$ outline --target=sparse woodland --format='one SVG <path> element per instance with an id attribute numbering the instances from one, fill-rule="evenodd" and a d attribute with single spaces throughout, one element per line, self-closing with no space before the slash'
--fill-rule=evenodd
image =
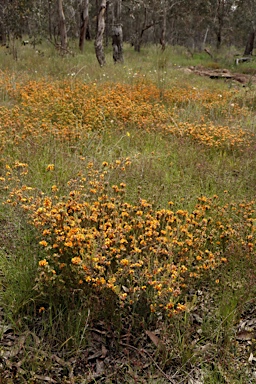
<path id="1" fill-rule="evenodd" d="M 15 0 L 2 2 L 0 6 L 0 40 L 2 44 L 13 45 L 16 39 L 22 39 L 26 36 L 25 41 L 35 46 L 43 39 L 49 39 L 62 54 L 69 52 L 69 39 L 77 39 L 77 44 L 82 52 L 85 48 L 84 41 L 95 40 L 95 50 L 100 66 L 105 65 L 104 46 L 113 45 L 113 61 L 123 61 L 122 46 L 123 42 L 131 44 L 137 52 L 140 52 L 142 45 L 146 43 L 161 45 L 163 51 L 167 45 L 180 45 L 186 47 L 191 55 L 210 46 L 220 49 L 223 45 L 230 46 L 243 47 L 244 55 L 249 57 L 253 52 L 255 33 L 255 12 L 256 4 L 255 0 L 161 0 L 95 0 L 60 0 L 56 1 L 50 0 L 45 1 L 33 0 Z"/>

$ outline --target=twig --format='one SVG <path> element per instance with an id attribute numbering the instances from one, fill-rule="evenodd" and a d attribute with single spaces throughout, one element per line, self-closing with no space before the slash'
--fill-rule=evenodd
<path id="1" fill-rule="evenodd" d="M 52 41 L 51 39 L 47 38 L 48 41 L 58 50 L 63 54 L 69 54 L 73 55 L 73 52 L 68 49 L 69 48 L 64 48 L 59 44 Z"/>
<path id="2" fill-rule="evenodd" d="M 139 350 L 139 349 L 131 345 L 121 342 L 120 341 L 120 345 L 124 346 L 136 351 L 137 352 L 141 355 L 146 354 L 150 359 L 159 371 L 170 383 L 175 384 L 173 380 L 166 374 L 152 357 L 147 351 L 143 349 Z"/>

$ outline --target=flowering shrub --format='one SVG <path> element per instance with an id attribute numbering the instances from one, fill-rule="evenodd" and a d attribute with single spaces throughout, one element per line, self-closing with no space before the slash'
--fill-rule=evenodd
<path id="1" fill-rule="evenodd" d="M 1 107 L 0 112 L 1 129 L 0 136 L 2 145 L 10 144 L 21 145 L 25 139 L 32 140 L 33 144 L 40 140 L 48 140 L 50 135 L 61 140 L 74 142 L 79 139 L 86 139 L 88 134 L 95 129 L 98 133 L 105 131 L 113 132 L 113 128 L 121 131 L 133 128 L 180 136 L 187 136 L 196 141 L 209 147 L 235 149 L 248 145 L 253 135 L 241 129 L 234 129 L 229 127 L 237 117 L 245 114 L 246 110 L 233 103 L 234 93 L 225 91 L 221 95 L 215 91 L 198 90 L 193 87 L 175 87 L 170 90 L 161 91 L 152 83 L 138 80 L 135 85 L 105 83 L 98 87 L 96 83 L 88 84 L 80 82 L 58 81 L 54 80 L 50 82 L 46 80 L 18 82 L 13 86 L 13 79 L 4 73 L 0 79 L 0 85 L 13 101 L 13 108 Z M 200 121 L 189 121 L 181 122 L 176 118 L 180 108 L 186 108 L 192 104 L 201 107 Z M 227 125 L 215 125 L 215 115 L 220 115 L 227 123 Z"/>
<path id="2" fill-rule="evenodd" d="M 199 91 L 192 87 L 174 87 L 170 90 L 161 90 L 151 82 L 139 81 L 132 85 L 106 83 L 100 85 L 65 81 L 47 80 L 16 82 L 7 74 L 0 73 L 0 89 L 11 99 L 11 105 L 0 107 L 0 150 L 3 154 L 9 148 L 17 154 L 20 148 L 29 148 L 36 152 L 38 148 L 50 148 L 54 155 L 40 173 L 44 179 L 41 185 L 50 192 L 42 191 L 36 183 L 32 186 L 25 185 L 30 168 L 26 163 L 17 161 L 1 170 L 0 182 L 8 192 L 14 186 L 7 201 L 14 206 L 21 206 L 28 216 L 31 223 L 38 231 L 42 257 L 38 262 L 37 289 L 43 293 L 50 287 L 69 294 L 78 290 L 86 295 L 89 290 L 100 292 L 110 291 L 118 298 L 121 306 L 133 305 L 145 294 L 152 312 L 162 309 L 169 315 L 185 309 L 184 292 L 190 283 L 225 263 L 237 252 L 245 257 L 253 257 L 255 253 L 255 202 L 221 204 L 218 197 L 199 197 L 197 205 L 191 211 L 175 210 L 171 201 L 169 208 L 157 209 L 153 203 L 142 198 L 138 193 L 137 201 L 129 199 L 125 183 L 111 182 L 112 171 L 119 175 L 119 180 L 123 180 L 122 175 L 132 166 L 129 158 L 120 159 L 110 164 L 104 162 L 99 166 L 91 163 L 64 186 L 56 172 L 54 156 L 59 141 L 64 143 L 63 149 L 67 143 L 81 143 L 74 150 L 82 162 L 76 161 L 76 167 L 82 167 L 83 149 L 88 147 L 88 139 L 93 130 L 100 138 L 105 132 L 110 136 L 122 132 L 127 139 L 133 129 L 139 132 L 156 132 L 162 135 L 185 137 L 208 148 L 242 150 L 254 136 L 236 125 L 236 129 L 230 124 L 238 115 L 245 114 L 247 110 L 234 103 L 233 92 Z M 200 109 L 198 120 L 180 118 L 183 109 L 189 108 L 192 103 Z M 226 124 L 215 125 L 215 116 L 220 116 Z M 1 166 L 9 161 L 1 158 Z"/>
<path id="3" fill-rule="evenodd" d="M 69 193 L 65 196 L 58 196 L 58 186 L 53 186 L 51 195 L 40 194 L 26 186 L 12 191 L 8 202 L 14 205 L 20 204 L 29 215 L 31 223 L 38 231 L 40 239 L 39 245 L 44 249 L 45 256 L 38 264 L 37 289 L 43 292 L 50 286 L 54 286 L 56 290 L 71 292 L 78 289 L 87 293 L 89 288 L 97 292 L 107 290 L 113 291 L 118 298 L 121 306 L 130 305 L 137 302 L 143 293 L 147 295 L 151 311 L 163 310 L 169 315 L 185 310 L 186 306 L 182 299 L 182 294 L 191 281 L 227 262 L 237 249 L 242 249 L 245 258 L 253 255 L 255 242 L 255 202 L 221 205 L 217 195 L 210 198 L 201 195 L 197 204 L 191 212 L 184 210 L 172 210 L 173 203 L 169 202 L 170 209 L 155 209 L 153 205 L 139 196 L 135 204 L 129 203 L 126 194 L 126 186 L 123 182 L 115 186 L 108 182 L 113 169 L 124 171 L 131 166 L 130 158 L 118 160 L 112 164 L 105 162 L 97 169 L 92 162 L 88 164 L 85 174 L 80 173 L 77 177 L 68 182 Z"/>

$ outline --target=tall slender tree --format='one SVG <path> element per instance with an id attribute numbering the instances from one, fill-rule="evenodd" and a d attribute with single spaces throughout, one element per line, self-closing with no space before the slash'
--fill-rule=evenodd
<path id="1" fill-rule="evenodd" d="M 256 22 L 255 18 L 256 12 L 256 0 L 238 0 L 236 4 L 233 14 L 233 21 L 236 33 L 238 37 L 237 41 L 238 43 L 240 34 L 241 43 L 244 42 L 245 46 L 244 54 L 245 56 L 253 54 L 254 44 L 256 36 Z"/>
<path id="2" fill-rule="evenodd" d="M 123 34 L 122 27 L 121 18 L 122 0 L 113 0 L 112 8 L 113 12 L 112 21 L 112 36 L 113 56 L 114 62 L 123 62 Z"/>
<path id="3" fill-rule="evenodd" d="M 89 0 L 84 0 L 83 7 L 83 8 L 81 12 L 81 18 L 80 33 L 79 44 L 79 48 L 82 52 L 83 51 L 86 34 L 88 30 L 89 26 Z"/>
<path id="4" fill-rule="evenodd" d="M 96 33 L 95 44 L 94 42 L 96 56 L 100 66 L 104 66 L 106 62 L 103 44 L 103 39 L 105 28 L 105 16 L 106 12 L 107 0 L 101 0 L 100 6 L 97 17 L 97 28 Z"/>
<path id="5" fill-rule="evenodd" d="M 58 5 L 59 23 L 60 33 L 61 45 L 61 49 L 64 51 L 62 52 L 66 51 L 68 42 L 67 34 L 66 21 L 63 8 L 63 2 L 62 0 L 58 0 Z"/>
<path id="6" fill-rule="evenodd" d="M 162 24 L 161 31 L 160 42 L 162 49 L 162 51 L 164 51 L 166 47 L 166 38 L 167 20 L 167 4 L 166 0 L 162 0 L 161 2 L 162 6 Z"/>
<path id="7" fill-rule="evenodd" d="M 253 54 L 254 45 L 255 37 L 255 26 L 253 22 L 251 28 L 251 29 L 248 36 L 244 53 L 245 56 L 248 56 Z"/>

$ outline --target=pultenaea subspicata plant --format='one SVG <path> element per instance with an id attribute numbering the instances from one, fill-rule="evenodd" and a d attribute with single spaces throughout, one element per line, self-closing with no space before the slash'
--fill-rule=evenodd
<path id="1" fill-rule="evenodd" d="M 68 182 L 69 193 L 64 196 L 58 196 L 58 188 L 55 184 L 50 195 L 34 193 L 33 189 L 25 186 L 12 190 L 8 202 L 16 206 L 18 203 L 26 212 L 32 225 L 38 230 L 40 239 L 39 243 L 44 250 L 45 257 L 38 263 L 37 289 L 42 293 L 52 286 L 56 291 L 69 293 L 79 290 L 88 293 L 88 288 L 96 293 L 107 289 L 115 293 L 121 307 L 135 304 L 145 292 L 152 312 L 161 310 L 169 316 L 186 309 L 186 304 L 183 300 L 183 294 L 190 283 L 227 262 L 237 248 L 243 249 L 244 257 L 250 257 L 254 249 L 255 239 L 255 221 L 254 202 L 221 205 L 217 195 L 210 198 L 204 196 L 198 197 L 198 202 L 192 211 L 180 210 L 172 211 L 172 201 L 169 209 L 155 209 L 153 204 L 138 196 L 137 203 L 130 203 L 126 196 L 126 183 L 113 184 L 109 183 L 111 173 L 115 168 L 125 172 L 132 165 L 129 157 L 110 163 L 104 162 L 97 168 L 92 162 L 88 163 L 86 171 Z"/>

